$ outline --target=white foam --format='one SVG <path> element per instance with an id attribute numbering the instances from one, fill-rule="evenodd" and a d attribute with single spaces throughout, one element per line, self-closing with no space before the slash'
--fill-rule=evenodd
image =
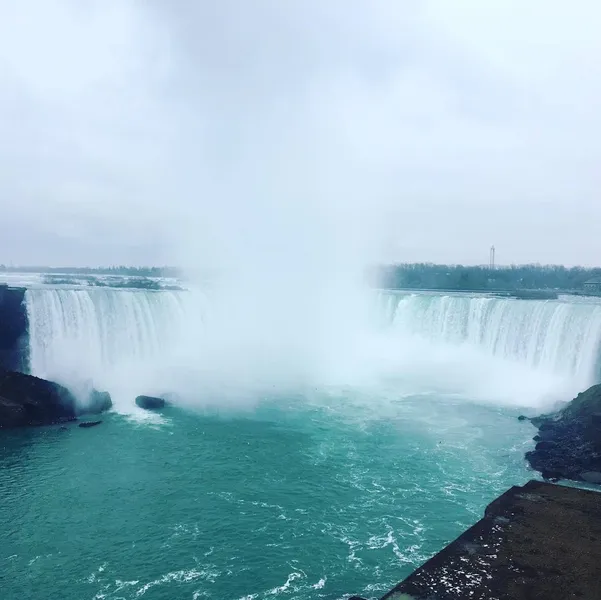
<path id="1" fill-rule="evenodd" d="M 315 589 L 323 589 L 325 586 L 326 582 L 326 578 L 321 578 L 318 582 L 312 585 L 312 588 Z"/>
<path id="2" fill-rule="evenodd" d="M 276 595 L 287 592 L 290 588 L 293 582 L 300 579 L 304 577 L 301 573 L 297 572 L 293 572 L 288 575 L 286 582 L 281 586 L 276 587 L 268 591 L 268 595 Z"/>

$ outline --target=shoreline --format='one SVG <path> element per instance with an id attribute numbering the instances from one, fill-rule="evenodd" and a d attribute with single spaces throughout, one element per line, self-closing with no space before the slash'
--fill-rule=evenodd
<path id="1" fill-rule="evenodd" d="M 484 517 L 383 596 L 380 600 L 494 600 L 523 600 L 559 598 L 579 598 L 583 600 L 598 600 L 601 596 L 601 580 L 598 576 L 598 567 L 601 557 L 601 492 L 572 488 L 533 480 L 522 486 L 512 487 L 486 507 Z M 348 600 L 367 600 L 359 596 L 352 596 Z"/>

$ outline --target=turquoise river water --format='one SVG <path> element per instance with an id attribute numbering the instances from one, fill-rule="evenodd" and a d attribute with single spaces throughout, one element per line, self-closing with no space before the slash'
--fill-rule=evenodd
<path id="1" fill-rule="evenodd" d="M 457 398 L 415 396 L 372 406 L 365 399 L 342 397 L 295 398 L 266 404 L 240 414 L 207 415 L 176 409 L 167 412 L 160 423 L 138 422 L 116 414 L 91 430 L 52 428 L 3 433 L 0 461 L 0 527 L 4 541 L 0 547 L 0 583 L 4 600 L 55 598 L 70 600 L 265 599 L 269 598 L 338 599 L 356 593 L 376 598 L 480 517 L 486 504 L 507 487 L 530 479 L 522 455 L 531 444 L 532 428 L 517 421 L 515 412 L 475 405 Z"/>

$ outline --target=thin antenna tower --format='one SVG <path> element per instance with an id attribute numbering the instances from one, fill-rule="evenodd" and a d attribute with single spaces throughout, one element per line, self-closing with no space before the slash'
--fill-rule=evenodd
<path id="1" fill-rule="evenodd" d="M 490 249 L 490 269 L 493 270 L 495 269 L 495 247 L 493 244 Z"/>

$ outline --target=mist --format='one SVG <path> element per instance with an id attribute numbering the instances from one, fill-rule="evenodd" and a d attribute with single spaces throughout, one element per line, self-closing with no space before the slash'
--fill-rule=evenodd
<path id="1" fill-rule="evenodd" d="M 0 249 L 5 263 L 96 264 L 173 264 L 182 268 L 192 291 L 183 318 L 169 323 L 169 339 L 159 351 L 124 356 L 105 378 L 128 389 L 145 385 L 159 392 L 175 387 L 212 390 L 248 390 L 254 398 L 269 390 L 373 382 L 391 362 L 410 377 L 413 362 L 403 349 L 396 354 L 374 325 L 373 296 L 366 286 L 365 271 L 371 264 L 400 261 L 482 264 L 494 242 L 499 262 L 592 264 L 601 251 L 596 225 L 601 217 L 595 157 L 601 126 L 597 110 L 601 77 L 593 58 L 598 54 L 599 6 L 583 0 L 576 11 L 559 2 L 532 2 L 525 8 L 514 2 L 459 2 L 451 8 L 440 0 L 398 3 L 390 0 L 225 3 L 50 0 L 3 5 L 0 26 L 0 126 L 1 190 Z M 85 362 L 79 339 L 69 352 L 57 347 L 73 373 Z M 144 308 L 129 298 L 128 309 L 149 319 Z M 208 271 L 216 275 L 208 288 L 202 276 Z"/>

